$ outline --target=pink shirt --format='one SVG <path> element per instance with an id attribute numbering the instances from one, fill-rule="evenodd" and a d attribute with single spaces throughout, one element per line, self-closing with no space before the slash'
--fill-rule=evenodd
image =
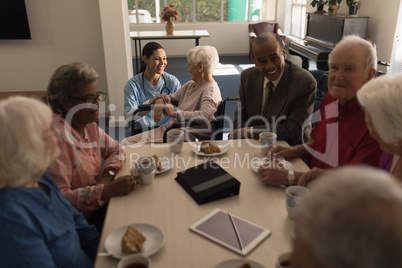
<path id="1" fill-rule="evenodd" d="M 124 152 L 117 141 L 113 139 L 94 123 L 88 124 L 85 129 L 85 136 L 83 139 L 61 116 L 57 126 L 60 133 L 58 143 L 60 154 L 58 158 L 47 170 L 60 189 L 63 194 L 72 204 L 77 210 L 82 212 L 86 218 L 90 216 L 94 210 L 105 204 L 108 200 L 102 200 L 101 196 L 104 184 L 95 184 L 99 178 L 102 164 L 101 158 L 105 160 L 103 166 L 103 170 L 107 167 L 113 167 L 118 171 L 124 162 Z"/>

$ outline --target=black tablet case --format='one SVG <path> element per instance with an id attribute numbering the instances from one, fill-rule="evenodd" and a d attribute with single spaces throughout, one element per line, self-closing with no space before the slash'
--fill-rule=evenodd
<path id="1" fill-rule="evenodd" d="M 177 174 L 176 180 L 198 204 L 202 204 L 231 196 L 239 195 L 240 186 L 240 182 L 219 166 L 219 165 L 212 161 L 209 161 L 178 173 Z"/>

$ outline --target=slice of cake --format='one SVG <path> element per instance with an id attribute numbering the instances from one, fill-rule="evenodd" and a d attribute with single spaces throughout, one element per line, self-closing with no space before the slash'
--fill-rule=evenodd
<path id="1" fill-rule="evenodd" d="M 204 141 L 204 142 L 201 143 L 201 149 L 204 153 L 205 154 L 212 154 L 214 152 L 212 147 L 211 147 L 209 142 Z"/>
<path id="2" fill-rule="evenodd" d="M 221 151 L 217 144 L 215 143 L 217 142 L 211 141 L 209 142 L 211 147 L 212 148 L 214 153 L 217 153 L 221 152 Z"/>
<path id="3" fill-rule="evenodd" d="M 126 231 L 121 241 L 121 246 L 122 252 L 129 253 L 136 253 L 142 250 L 143 244 L 146 239 L 140 232 L 131 226 L 129 226 Z"/>
<path id="4" fill-rule="evenodd" d="M 213 141 L 205 141 L 201 143 L 201 150 L 206 154 L 218 153 L 221 152 L 221 151 L 217 144 Z"/>

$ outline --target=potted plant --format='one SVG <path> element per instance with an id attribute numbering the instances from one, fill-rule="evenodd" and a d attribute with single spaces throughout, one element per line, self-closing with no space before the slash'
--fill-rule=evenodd
<path id="1" fill-rule="evenodd" d="M 328 3 L 328 1 L 326 0 L 314 0 L 309 4 L 313 7 L 317 6 L 317 11 L 315 12 L 320 13 L 325 12 L 324 10 L 323 12 L 324 5 Z"/>
<path id="2" fill-rule="evenodd" d="M 357 10 L 359 9 L 361 5 L 360 1 L 352 0 L 346 0 L 346 2 L 349 7 L 349 15 L 355 15 L 357 14 Z"/>
<path id="3" fill-rule="evenodd" d="M 342 0 L 329 0 L 328 3 L 328 7 L 329 5 L 328 11 L 329 15 L 337 16 L 337 12 L 340 6 L 340 2 L 341 4 Z"/>
<path id="4" fill-rule="evenodd" d="M 164 7 L 162 11 L 161 9 L 160 17 L 162 21 L 166 21 L 167 22 L 165 26 L 166 31 L 168 35 L 172 35 L 174 31 L 174 21 L 179 20 L 179 17 L 177 12 L 175 9 L 175 5 L 172 3 L 168 4 L 170 5 Z"/>

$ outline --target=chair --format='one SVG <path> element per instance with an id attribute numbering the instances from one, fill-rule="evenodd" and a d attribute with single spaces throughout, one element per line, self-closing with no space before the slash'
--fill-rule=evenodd
<path id="1" fill-rule="evenodd" d="M 147 103 L 148 104 L 143 104 L 138 106 L 137 108 L 131 116 L 131 120 L 127 123 L 128 130 L 129 131 L 125 132 L 129 134 L 125 136 L 133 136 L 142 133 L 142 132 L 151 130 L 155 128 L 158 128 L 158 126 L 154 127 L 150 127 L 141 129 L 135 129 L 135 122 L 148 113 L 153 109 L 154 105 L 155 104 L 151 104 Z M 172 106 L 177 106 L 178 102 L 172 101 Z M 138 118 L 137 117 L 139 113 L 143 113 Z"/>
<path id="2" fill-rule="evenodd" d="M 253 24 L 249 24 L 249 28 L 248 32 L 249 38 L 249 57 L 251 60 L 252 56 L 252 43 L 255 38 L 262 33 L 267 32 L 272 32 L 276 33 L 284 38 L 285 38 L 285 36 L 282 31 L 279 25 L 280 24 L 274 23 L 265 22 L 261 22 L 259 23 Z"/>
<path id="3" fill-rule="evenodd" d="M 137 118 L 136 118 L 138 113 L 147 111 L 151 111 L 152 107 L 152 105 L 150 104 L 142 104 L 144 105 L 139 105 L 136 111 L 131 115 L 131 119 L 128 123 L 128 135 L 131 136 L 141 133 L 141 130 L 139 133 L 135 128 L 135 123 Z"/>
<path id="4" fill-rule="evenodd" d="M 385 74 L 388 73 L 390 66 L 391 65 L 387 62 L 383 61 L 378 61 L 377 64 L 378 62 L 378 67 L 375 77 L 377 77 Z"/>
<path id="5" fill-rule="evenodd" d="M 315 71 L 310 71 L 310 72 L 314 77 L 317 82 L 317 87 L 316 98 L 314 106 L 314 112 L 318 110 L 321 103 L 324 97 L 328 91 L 327 80 L 328 82 L 328 71 L 313 70 Z"/>
<path id="6" fill-rule="evenodd" d="M 230 131 L 232 129 L 226 129 L 224 128 L 225 118 L 226 120 L 225 115 L 226 105 L 228 101 L 238 101 L 240 98 L 237 96 L 230 96 L 232 97 L 227 97 L 223 100 L 221 102 L 218 106 L 217 110 L 215 114 L 215 119 L 210 122 L 211 128 L 213 131 L 213 135 L 211 136 L 211 140 L 222 140 L 223 138 L 223 134 L 226 130 Z M 196 122 L 193 122 L 189 123 L 185 121 L 183 122 L 177 122 L 173 123 L 170 127 L 165 130 L 163 137 L 163 142 L 166 143 L 167 137 L 167 133 L 170 129 L 177 128 L 183 128 L 190 127 L 198 125 Z"/>

